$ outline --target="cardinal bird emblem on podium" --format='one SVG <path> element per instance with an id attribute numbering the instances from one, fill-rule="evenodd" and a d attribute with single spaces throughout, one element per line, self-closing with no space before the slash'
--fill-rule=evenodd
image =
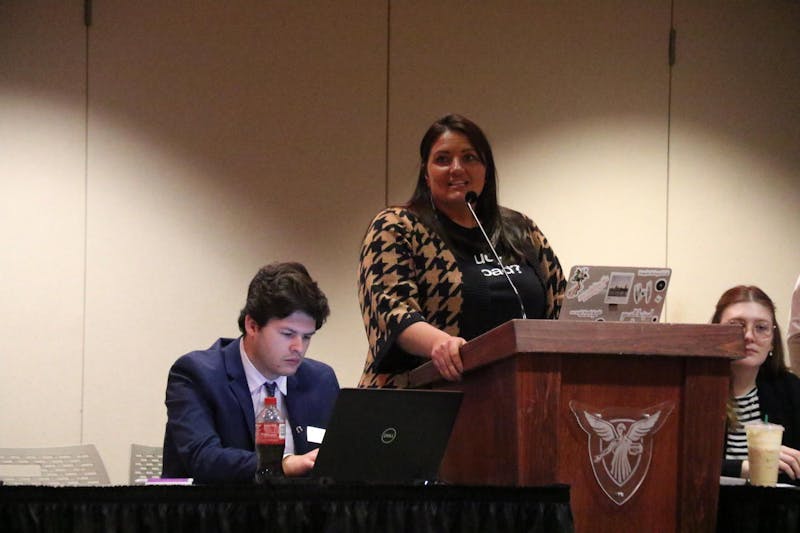
<path id="1" fill-rule="evenodd" d="M 599 410 L 572 400 L 569 405 L 580 427 L 588 436 L 588 449 L 589 461 L 597 482 L 608 497 L 618 505 L 622 505 L 631 498 L 639 488 L 647 475 L 652 456 L 654 434 L 661 428 L 673 409 L 673 402 L 666 402 L 644 409 L 611 408 L 603 410 Z"/>

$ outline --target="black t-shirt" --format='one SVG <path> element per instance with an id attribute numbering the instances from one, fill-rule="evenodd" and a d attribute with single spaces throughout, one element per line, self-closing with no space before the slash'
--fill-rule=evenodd
<path id="1" fill-rule="evenodd" d="M 494 257 L 479 228 L 464 228 L 441 215 L 440 219 L 449 234 L 458 234 L 466 241 L 474 244 L 470 250 L 460 250 L 456 255 L 458 265 L 463 277 L 463 304 L 460 328 L 462 337 L 469 340 L 509 320 L 522 317 L 519 301 Z M 517 289 L 523 302 L 527 319 L 538 319 L 544 317 L 546 305 L 543 284 L 532 267 L 525 262 L 519 262 L 506 257 L 501 257 L 506 270 Z"/>

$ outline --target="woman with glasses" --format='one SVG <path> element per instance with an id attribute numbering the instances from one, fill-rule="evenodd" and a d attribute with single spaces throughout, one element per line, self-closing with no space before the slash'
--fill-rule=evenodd
<path id="1" fill-rule="evenodd" d="M 739 325 L 743 329 L 745 348 L 744 358 L 731 362 L 731 396 L 722 475 L 747 478 L 749 471 L 746 436 L 743 424 L 750 421 L 767 418 L 769 422 L 782 425 L 784 429 L 780 461 L 781 482 L 800 479 L 800 382 L 800 378 L 789 372 L 785 364 L 780 332 L 776 320 L 774 303 L 762 290 L 754 286 L 737 286 L 726 291 L 719 299 L 711 323 Z"/>

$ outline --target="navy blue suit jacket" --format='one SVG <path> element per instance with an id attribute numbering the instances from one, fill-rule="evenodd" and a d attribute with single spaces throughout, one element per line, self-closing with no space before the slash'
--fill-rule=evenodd
<path id="1" fill-rule="evenodd" d="M 254 442 L 255 415 L 239 350 L 239 339 L 220 338 L 208 350 L 191 352 L 180 357 L 170 369 L 166 392 L 167 421 L 164 442 L 162 476 L 167 477 L 193 477 L 197 483 L 252 482 L 257 466 Z M 339 388 L 338 381 L 332 368 L 324 363 L 305 358 L 295 374 L 287 378 L 286 408 L 295 445 L 295 453 L 304 454 L 319 446 L 306 440 L 306 428 L 310 426 L 326 428 Z"/>

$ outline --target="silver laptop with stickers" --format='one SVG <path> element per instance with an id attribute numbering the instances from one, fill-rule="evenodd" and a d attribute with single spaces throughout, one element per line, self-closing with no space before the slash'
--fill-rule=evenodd
<path id="1" fill-rule="evenodd" d="M 570 270 L 559 319 L 574 321 L 609 321 L 658 322 L 663 308 L 671 275 L 671 268 L 621 267 L 577 265 Z"/>

